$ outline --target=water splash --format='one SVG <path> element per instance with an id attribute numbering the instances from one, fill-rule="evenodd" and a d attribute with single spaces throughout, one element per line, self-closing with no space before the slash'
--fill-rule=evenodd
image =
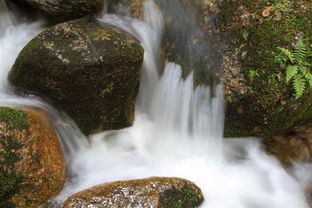
<path id="1" fill-rule="evenodd" d="M 27 24 L 18 23 L 14 26 L 8 26 L 0 40 L 1 49 L 0 54 L 1 59 L 0 66 L 0 105 L 33 106 L 45 109 L 51 117 L 62 140 L 63 147 L 67 155 L 68 168 L 70 176 L 62 193 L 51 203 L 50 207 L 57 207 L 70 195 L 83 189 L 109 181 L 142 178 L 152 176 L 172 176 L 186 178 L 196 183 L 204 193 L 205 201 L 202 207 L 241 207 L 303 208 L 308 206 L 305 200 L 303 189 L 312 179 L 305 176 L 300 183 L 294 175 L 300 177 L 312 171 L 310 166 L 298 166 L 292 175 L 288 174 L 276 160 L 266 155 L 262 150 L 258 139 L 242 139 L 222 140 L 224 108 L 223 106 L 222 85 L 218 86 L 215 92 L 211 92 L 208 87 L 200 86 L 193 89 L 193 75 L 191 74 L 185 80 L 181 79 L 181 66 L 168 62 L 161 76 L 159 72 L 159 66 L 160 46 L 163 23 L 162 13 L 153 2 L 148 2 L 145 6 L 145 21 L 134 20 L 113 15 L 106 15 L 99 20 L 121 28 L 136 37 L 141 43 L 145 50 L 141 85 L 136 112 L 136 120 L 132 127 L 118 131 L 108 131 L 91 137 L 88 143 L 72 121 L 36 97 L 17 97 L 11 94 L 6 80 L 7 74 L 13 63 L 19 51 L 29 40 L 42 30 L 39 23 Z"/>
<path id="2" fill-rule="evenodd" d="M 262 150 L 258 139 L 235 139 L 222 141 L 224 106 L 222 85 L 218 86 L 215 92 L 211 92 L 208 87 L 200 86 L 194 89 L 192 73 L 183 81 L 180 65 L 168 62 L 165 67 L 163 75 L 159 75 L 158 60 L 163 21 L 162 15 L 159 9 L 150 1 L 145 6 L 145 14 L 151 14 L 141 21 L 115 15 L 105 15 L 101 21 L 121 28 L 136 37 L 145 49 L 142 82 L 137 102 L 136 119 L 132 127 L 118 131 L 108 131 L 90 137 L 91 146 L 77 153 L 71 163 L 71 169 L 76 171 L 76 176 L 65 188 L 56 200 L 61 202 L 73 193 L 105 182 L 141 178 L 152 176 L 175 176 L 185 178 L 195 182 L 204 192 L 205 201 L 202 207 L 238 207 L 242 208 L 259 207 L 283 208 L 287 207 L 300 208 L 308 207 L 305 198 L 302 185 L 292 176 L 287 173 L 276 160 L 266 155 Z"/>

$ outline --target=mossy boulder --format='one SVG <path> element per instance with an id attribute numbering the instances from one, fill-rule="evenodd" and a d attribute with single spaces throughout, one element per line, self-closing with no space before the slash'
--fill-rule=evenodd
<path id="1" fill-rule="evenodd" d="M 298 1 L 292 0 L 225 0 L 220 3 L 220 12 L 218 15 L 218 26 L 220 30 L 222 38 L 228 46 L 224 52 L 227 56 L 224 60 L 223 75 L 227 105 L 225 125 L 225 136 L 231 137 L 246 136 L 268 136 L 285 131 L 301 123 L 312 119 L 312 88 L 307 83 L 302 97 L 296 100 L 294 87 L 292 85 L 292 81 L 286 83 L 286 67 L 277 62 L 275 57 L 280 55 L 279 47 L 293 51 L 298 40 L 302 40 L 305 46 L 311 51 L 312 39 L 312 2 L 307 0 Z M 311 56 L 307 61 L 312 64 Z"/>
<path id="2" fill-rule="evenodd" d="M 103 25 L 92 17 L 86 17 L 57 25 L 46 30 L 30 41 L 20 53 L 9 75 L 9 79 L 13 85 L 20 89 L 24 89 L 35 92 L 47 97 L 53 104 L 62 108 L 72 117 L 85 134 L 95 133 L 105 130 L 118 129 L 130 126 L 134 119 L 134 110 L 135 100 L 139 86 L 139 79 L 140 71 L 143 60 L 143 49 L 136 40 L 123 32 L 117 29 L 107 25 Z"/>
<path id="3" fill-rule="evenodd" d="M 138 207 L 147 208 L 151 207 L 156 208 L 194 208 L 199 206 L 203 200 L 202 194 L 199 188 L 193 183 L 184 179 L 176 178 L 169 178 L 154 177 L 140 180 L 121 181 L 100 185 L 78 193 L 68 198 L 64 204 L 64 208 L 85 207 L 105 207 L 109 208 L 126 207 Z"/>
<path id="4" fill-rule="evenodd" d="M 35 8 L 44 12 L 50 15 L 59 20 L 69 20 L 76 19 L 82 17 L 86 15 L 90 15 L 95 14 L 101 11 L 103 7 L 103 0 L 43 0 L 45 1 L 39 0 L 17 0 L 20 1 L 25 2 L 29 4 Z"/>
<path id="5" fill-rule="evenodd" d="M 38 110 L 30 109 L 19 110 L 6 107 L 0 107 L 0 208 L 36 208 L 58 194 L 63 188 L 65 180 L 65 162 L 56 133 L 44 113 Z"/>

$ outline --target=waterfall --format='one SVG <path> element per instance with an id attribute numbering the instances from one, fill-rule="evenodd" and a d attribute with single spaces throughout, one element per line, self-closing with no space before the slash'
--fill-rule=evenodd
<path id="1" fill-rule="evenodd" d="M 5 0 L 4 0 L 0 1 L 0 33 L 1 36 L 8 27 L 13 25 L 16 21 L 12 13 L 10 12 Z"/>
<path id="2" fill-rule="evenodd" d="M 175 63 L 169 62 L 165 64 L 164 70 L 160 69 L 160 45 L 163 31 L 164 19 L 162 12 L 151 0 L 145 3 L 144 20 L 137 20 L 112 14 L 106 14 L 98 20 L 102 22 L 121 28 L 138 39 L 145 50 L 143 67 L 141 77 L 141 83 L 136 108 L 136 118 L 132 127 L 116 131 L 107 131 L 91 136 L 89 143 L 76 126 L 67 116 L 34 96 L 20 97 L 13 95 L 6 80 L 7 74 L 13 64 L 18 53 L 29 40 L 44 29 L 40 22 L 30 23 L 8 23 L 6 27 L 2 30 L 2 23 L 8 21 L 1 18 L 0 51 L 0 104 L 7 106 L 33 106 L 41 108 L 48 112 L 61 139 L 63 148 L 66 154 L 67 164 L 70 175 L 62 192 L 51 202 L 50 207 L 58 207 L 68 196 L 79 191 L 103 183 L 118 180 L 142 178 L 153 176 L 172 176 L 186 178 L 196 183 L 204 193 L 205 201 L 202 207 L 214 207 L 218 208 L 235 207 L 245 208 L 256 207 L 262 208 L 267 207 L 281 208 L 290 207 L 303 208 L 308 207 L 305 198 L 303 189 L 309 180 L 306 176 L 304 181 L 298 181 L 295 176 L 299 178 L 309 171 L 310 167 L 298 166 L 291 176 L 274 158 L 270 157 L 263 152 L 259 140 L 255 138 L 226 140 L 222 139 L 224 114 L 223 85 L 219 85 L 213 90 L 205 86 L 194 87 L 192 72 L 183 80 L 181 66 Z"/>

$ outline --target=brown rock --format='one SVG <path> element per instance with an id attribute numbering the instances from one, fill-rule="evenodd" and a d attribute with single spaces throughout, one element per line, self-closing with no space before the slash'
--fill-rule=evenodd
<path id="1" fill-rule="evenodd" d="M 197 207 L 203 200 L 202 194 L 199 188 L 192 182 L 178 178 L 166 178 L 155 177 L 139 180 L 121 181 L 100 185 L 76 194 L 67 199 L 63 208 L 86 207 L 101 207 L 105 208 L 134 207 L 150 208 L 163 207 L 175 207 L 188 208 Z"/>
<path id="2" fill-rule="evenodd" d="M 266 151 L 269 154 L 277 157 L 284 166 L 290 166 L 294 162 L 308 162 L 312 160 L 312 135 L 310 132 L 312 128 L 311 124 L 307 124 L 305 125 L 297 126 L 289 132 L 265 139 L 263 143 L 264 143 Z"/>
<path id="3" fill-rule="evenodd" d="M 11 205 L 18 208 L 36 208 L 40 205 L 46 202 L 61 191 L 64 185 L 65 177 L 65 164 L 64 159 L 58 138 L 55 131 L 51 125 L 44 112 L 32 109 L 18 110 L 4 107 L 0 107 L 0 168 L 1 186 L 10 185 L 0 190 L 0 202 L 0 207 L 11 207 Z"/>

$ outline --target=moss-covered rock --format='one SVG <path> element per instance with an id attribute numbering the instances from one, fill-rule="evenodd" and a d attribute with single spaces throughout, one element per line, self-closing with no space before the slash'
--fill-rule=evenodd
<path id="1" fill-rule="evenodd" d="M 19 110 L 6 107 L 0 107 L 0 207 L 11 208 L 36 208 L 40 205 L 46 202 L 61 191 L 64 185 L 65 179 L 65 164 L 60 145 L 56 133 L 47 119 L 46 115 L 42 111 L 28 109 L 23 110 Z"/>
<path id="2" fill-rule="evenodd" d="M 18 0 L 26 2 L 31 5 L 35 8 L 40 10 L 58 19 L 59 20 L 70 20 L 82 17 L 86 15 L 91 15 L 101 11 L 103 7 L 103 1 L 101 0 L 67 0 L 43 0 L 45 1 L 39 0 Z"/>
<path id="3" fill-rule="evenodd" d="M 228 103 L 227 107 L 225 127 L 225 135 L 230 137 L 245 136 L 267 136 L 275 133 L 284 131 L 302 122 L 312 119 L 312 88 L 307 86 L 302 98 L 295 99 L 295 92 L 291 82 L 287 84 L 286 81 L 285 68 L 276 62 L 275 57 L 279 55 L 278 47 L 288 48 L 291 52 L 299 39 L 302 39 L 305 45 L 311 50 L 312 38 L 312 2 L 307 0 L 296 1 L 292 0 L 223 0 L 220 5 L 220 12 L 218 18 L 218 23 L 221 33 L 229 48 L 228 52 L 229 54 L 224 73 L 225 87 L 226 88 L 225 95 Z M 238 78 L 239 82 L 233 82 Z M 312 63 L 310 58 L 308 62 Z"/>
<path id="4" fill-rule="evenodd" d="M 189 208 L 198 207 L 204 199 L 199 188 L 193 183 L 184 179 L 174 178 L 166 178 L 154 177 L 140 180 L 121 181 L 100 185 L 78 193 L 68 198 L 64 204 L 64 208 L 85 207 L 96 207 L 98 206 L 110 208 L 125 207 L 138 207 L 147 208 L 151 207 L 156 208 Z"/>
<path id="5" fill-rule="evenodd" d="M 9 75 L 9 79 L 13 85 L 27 90 L 36 92 L 48 97 L 52 103 L 62 108 L 73 118 L 84 133 L 88 134 L 110 129 L 118 129 L 130 126 L 134 119 L 134 109 L 135 99 L 138 91 L 140 71 L 143 59 L 143 50 L 139 43 L 131 37 L 120 30 L 100 24 L 97 20 L 91 17 L 86 17 L 57 25 L 43 32 L 29 42 L 19 55 Z"/>

